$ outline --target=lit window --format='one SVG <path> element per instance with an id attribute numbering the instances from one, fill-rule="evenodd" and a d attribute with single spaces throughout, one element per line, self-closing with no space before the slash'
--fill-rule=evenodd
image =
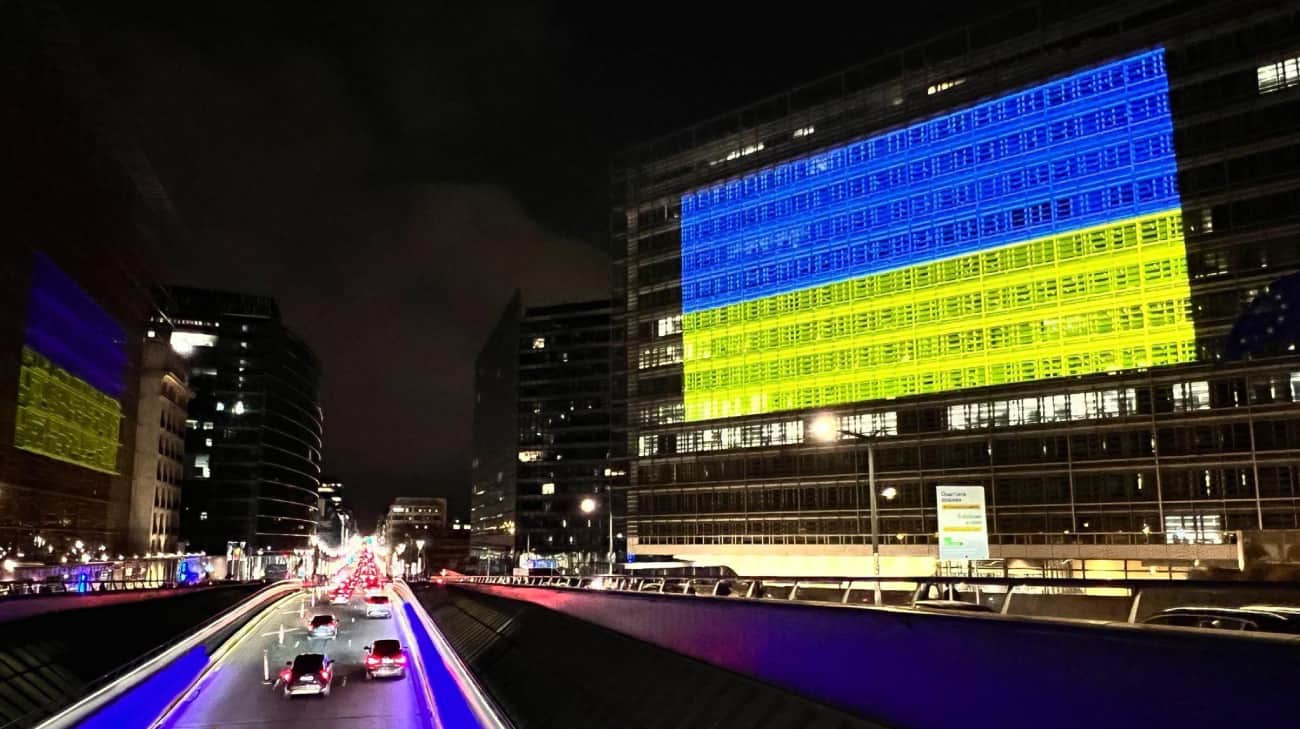
<path id="1" fill-rule="evenodd" d="M 815 133 L 815 127 L 811 125 L 799 128 L 794 131 L 792 136 L 797 139 L 798 138 L 809 136 Z"/>
<path id="2" fill-rule="evenodd" d="M 555 484 L 552 482 L 548 482 L 541 485 L 541 495 L 551 495 L 555 494 Z"/>
<path id="3" fill-rule="evenodd" d="M 202 428 L 204 430 L 213 430 L 214 424 L 210 421 L 204 421 Z"/>
<path id="4" fill-rule="evenodd" d="M 149 329 L 146 333 L 147 338 L 151 339 L 156 337 L 156 333 L 154 329 Z"/>
<path id="5" fill-rule="evenodd" d="M 536 350 L 540 350 L 546 347 L 546 337 L 535 337 L 532 342 L 532 349 Z"/>
<path id="6" fill-rule="evenodd" d="M 208 512 L 206 511 L 202 511 L 199 516 L 200 521 L 204 521 L 208 519 Z"/>
<path id="7" fill-rule="evenodd" d="M 192 419 L 187 419 L 185 422 L 187 428 L 197 428 L 199 424 L 199 421 Z"/>
<path id="8" fill-rule="evenodd" d="M 213 439 L 211 438 L 205 438 L 205 446 L 210 447 L 214 446 L 213 445 Z"/>
<path id="9" fill-rule="evenodd" d="M 527 450 L 525 451 L 519 451 L 518 456 L 519 462 L 524 463 L 542 461 L 543 452 L 539 450 Z"/>
<path id="10" fill-rule="evenodd" d="M 962 84 L 965 82 L 965 79 L 955 79 L 931 85 L 927 88 L 927 95 L 933 95 L 947 90 Z"/>
<path id="11" fill-rule="evenodd" d="M 217 412 L 223 412 L 225 409 L 225 405 L 221 402 L 217 402 L 215 408 Z"/>
<path id="12" fill-rule="evenodd" d="M 196 473 L 196 478 L 202 479 L 206 479 L 210 478 L 210 458 L 209 454 L 195 454 L 194 465 Z"/>
<path id="13" fill-rule="evenodd" d="M 178 354 L 185 356 L 190 355 L 197 347 L 212 347 L 216 345 L 217 339 L 215 335 L 197 332 L 176 331 L 171 334 L 169 342 L 173 350 Z"/>
<path id="14" fill-rule="evenodd" d="M 234 415 L 241 415 L 245 413 L 245 404 L 241 401 L 237 401 L 234 405 L 233 410 Z"/>
<path id="15" fill-rule="evenodd" d="M 1258 92 L 1262 94 L 1274 92 L 1300 84 L 1300 57 L 1292 57 L 1273 63 L 1257 67 L 1257 74 Z"/>
<path id="16" fill-rule="evenodd" d="M 246 349 L 248 345 L 246 341 L 241 341 L 240 345 L 241 347 Z"/>
<path id="17" fill-rule="evenodd" d="M 1165 515 L 1165 522 L 1166 539 L 1170 543 L 1185 543 L 1218 544 L 1223 543 L 1223 537 L 1220 516 L 1216 514 L 1201 514 L 1199 515 Z"/>

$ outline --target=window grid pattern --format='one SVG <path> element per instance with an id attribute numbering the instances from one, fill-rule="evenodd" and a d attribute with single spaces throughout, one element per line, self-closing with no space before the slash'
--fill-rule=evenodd
<path id="1" fill-rule="evenodd" d="M 682 201 L 684 396 L 687 421 L 733 417 L 1194 361 L 1194 336 L 1163 50 L 1155 50 L 684 196 Z"/>
<path id="2" fill-rule="evenodd" d="M 1178 207 L 1178 191 L 1163 50 L 1155 50 L 922 122 L 684 195 L 681 223 L 683 311 L 690 312 L 983 249 Z"/>
<path id="3" fill-rule="evenodd" d="M 1195 349 L 1181 214 L 1170 212 L 977 254 L 686 315 L 684 394 L 687 421 L 798 409 L 1194 361 Z"/>

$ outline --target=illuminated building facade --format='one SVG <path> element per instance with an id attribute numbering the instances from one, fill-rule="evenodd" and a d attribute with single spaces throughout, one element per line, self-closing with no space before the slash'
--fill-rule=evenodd
<path id="1" fill-rule="evenodd" d="M 87 561 L 103 551 L 125 549 L 133 467 L 143 330 L 152 308 L 150 286 L 158 274 L 157 248 L 182 234 L 164 189 L 120 118 L 102 82 L 82 53 L 79 36 L 55 4 L 27 3 L 0 5 L 0 27 L 6 30 L 0 50 L 0 136 L 8 184 L 0 202 L 5 228 L 0 267 L 0 502 L 0 552 L 8 561 Z"/>
<path id="2" fill-rule="evenodd" d="M 246 553 L 257 550 L 277 552 L 309 548 L 319 520 L 318 503 L 322 456 L 323 415 L 319 402 L 321 366 L 313 350 L 281 321 L 277 303 L 268 297 L 170 286 L 158 294 L 159 307 L 169 330 L 169 345 L 187 362 L 193 398 L 188 406 L 181 533 L 193 549 L 224 555 L 232 542 Z"/>
<path id="3" fill-rule="evenodd" d="M 156 325 L 146 330 L 143 345 L 135 441 L 136 445 L 129 518 L 128 548 L 133 554 L 173 553 L 178 551 L 180 526 L 181 486 L 184 473 L 184 445 L 188 403 L 191 396 L 187 383 L 189 370 L 183 359 L 171 348 L 165 332 Z"/>
<path id="4" fill-rule="evenodd" d="M 616 242 L 626 252 L 630 446 L 636 460 L 628 490 L 630 552 L 728 566 L 750 574 L 870 574 L 870 518 L 862 440 L 815 441 L 808 426 L 824 416 L 872 441 L 880 506 L 878 534 L 886 572 L 926 574 L 936 569 L 936 485 L 984 486 L 995 570 L 1017 568 L 1116 576 L 1184 571 L 1196 563 L 1234 567 L 1247 558 L 1237 534 L 1300 528 L 1300 358 L 1280 347 L 1245 358 L 1228 345 L 1228 333 L 1251 302 L 1288 289 L 1278 281 L 1300 269 L 1300 167 L 1299 15 L 1295 4 L 1172 2 L 1133 8 L 1116 3 L 1083 17 L 1053 17 L 1048 6 L 1021 8 L 631 150 L 619 166 Z"/>

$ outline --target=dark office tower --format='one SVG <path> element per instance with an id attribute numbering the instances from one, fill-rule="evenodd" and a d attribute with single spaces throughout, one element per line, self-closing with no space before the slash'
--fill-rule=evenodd
<path id="1" fill-rule="evenodd" d="M 488 570 L 492 563 L 506 570 L 514 555 L 515 521 L 515 484 L 518 449 L 518 378 L 519 326 L 522 313 L 519 292 L 508 303 L 476 359 L 475 370 L 475 398 L 472 431 L 473 439 L 473 458 L 471 464 L 471 552 Z"/>
<path id="2" fill-rule="evenodd" d="M 621 503 L 617 489 L 627 474 L 621 443 L 613 441 L 623 397 L 614 395 L 622 353 L 613 329 L 614 315 L 608 300 L 521 309 L 517 296 L 512 300 L 479 356 L 476 382 L 475 453 L 471 519 L 473 552 L 485 569 L 505 558 L 514 566 L 555 568 L 565 572 L 601 570 L 609 552 L 611 531 L 616 555 L 622 555 Z M 610 529 L 611 498 L 615 517 L 614 529 Z"/>
<path id="3" fill-rule="evenodd" d="M 0 199 L 0 358 L 0 548 L 6 559 L 59 561 L 124 548 L 133 464 L 143 328 L 151 309 L 150 285 L 157 280 L 158 248 L 181 234 L 167 196 L 81 50 L 79 37 L 54 3 L 0 3 L 0 152 L 6 184 Z"/>
<path id="4" fill-rule="evenodd" d="M 1198 564 L 1230 568 L 1270 552 L 1251 543 L 1300 527 L 1300 366 L 1291 332 L 1297 286 L 1281 279 L 1300 270 L 1300 7 L 1296 2 L 1212 1 L 1040 5 L 1019 7 L 631 150 L 618 166 L 615 234 L 625 252 L 632 474 L 630 548 L 635 553 L 726 564 L 749 574 L 872 574 L 874 541 L 887 574 L 930 574 L 954 541 L 940 540 L 939 488 L 983 489 L 991 569 L 1103 576 L 1184 575 Z M 1249 304 L 1251 316 L 1227 337 Z"/>
<path id="5" fill-rule="evenodd" d="M 171 286 L 160 292 L 159 305 L 171 328 L 170 345 L 189 363 L 192 392 L 186 436 L 182 526 L 184 537 L 194 549 L 224 554 L 229 549 L 280 551 L 308 547 L 317 529 L 323 418 L 319 402 L 320 364 L 312 349 L 282 323 L 275 300 L 265 297 Z"/>

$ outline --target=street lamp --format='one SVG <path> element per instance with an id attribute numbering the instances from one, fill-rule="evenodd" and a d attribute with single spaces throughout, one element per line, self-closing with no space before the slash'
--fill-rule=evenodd
<path id="1" fill-rule="evenodd" d="M 606 518 L 608 529 L 608 551 L 607 555 L 608 565 L 608 574 L 614 574 L 614 563 L 616 558 L 613 527 L 613 492 L 609 489 L 607 496 Z M 579 503 L 580 510 L 585 514 L 592 514 L 597 508 L 597 500 L 591 497 L 586 497 Z"/>
<path id="2" fill-rule="evenodd" d="M 417 571 L 419 579 L 423 577 L 423 549 L 426 541 L 422 539 L 416 539 L 415 543 L 417 551 Z"/>
<path id="3" fill-rule="evenodd" d="M 867 447 L 868 481 L 872 552 L 874 576 L 880 578 L 879 527 L 879 518 L 875 477 L 875 464 L 874 453 L 875 439 L 882 432 L 878 429 L 869 434 L 865 434 L 840 428 L 836 417 L 825 413 L 813 420 L 809 427 L 809 431 L 814 439 L 825 442 L 832 442 L 839 436 L 848 436 L 855 440 L 854 466 L 856 490 L 860 492 L 860 472 L 858 462 L 858 448 L 864 441 Z M 889 486 L 882 494 L 886 499 L 891 500 L 897 496 L 897 489 Z M 875 588 L 875 602 L 878 606 L 881 601 L 879 580 Z"/>

